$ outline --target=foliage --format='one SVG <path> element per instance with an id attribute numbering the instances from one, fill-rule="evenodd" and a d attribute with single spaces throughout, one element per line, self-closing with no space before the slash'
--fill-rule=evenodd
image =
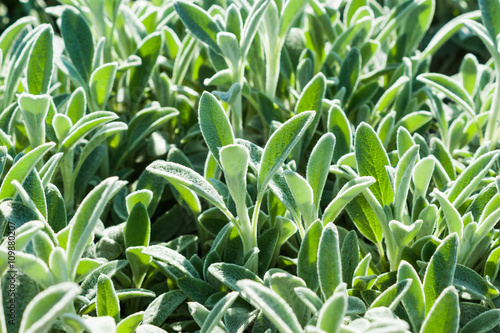
<path id="1" fill-rule="evenodd" d="M 12 23 L 0 36 L 0 255 L 1 283 L 0 332 L 328 332 L 497 332 L 500 328 L 500 232 L 497 225 L 500 220 L 500 99 L 499 0 L 452 3 L 460 13 L 450 18 L 434 0 L 338 1 L 261 0 L 251 1 L 93 1 L 61 0 L 59 5 L 37 8 L 37 17 L 26 16 Z M 451 41 L 462 33 L 480 43 L 480 52 L 465 54 L 455 75 L 447 75 L 449 67 L 435 65 Z"/>

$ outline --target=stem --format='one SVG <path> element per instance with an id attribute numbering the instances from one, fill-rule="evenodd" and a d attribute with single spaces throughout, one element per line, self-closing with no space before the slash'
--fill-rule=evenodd
<path id="1" fill-rule="evenodd" d="M 260 209 L 261 203 L 262 205 L 263 196 L 262 192 L 258 195 L 254 209 L 252 219 L 252 238 L 257 241 L 258 235 L 258 221 Z"/>

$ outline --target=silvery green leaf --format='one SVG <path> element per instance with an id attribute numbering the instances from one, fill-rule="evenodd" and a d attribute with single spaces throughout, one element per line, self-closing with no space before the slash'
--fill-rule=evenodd
<path id="1" fill-rule="evenodd" d="M 459 207 L 472 193 L 477 187 L 483 179 L 497 159 L 498 155 L 498 152 L 490 152 L 483 155 L 466 168 L 455 181 L 448 194 L 448 199 L 452 202 L 455 207 Z"/>
<path id="2" fill-rule="evenodd" d="M 35 95 L 24 93 L 19 95 L 18 101 L 25 123 L 27 129 L 27 133 L 30 141 L 31 147 L 33 149 L 42 144 L 45 143 L 45 121 L 50 105 L 50 95 Z"/>
<path id="3" fill-rule="evenodd" d="M 271 180 L 286 159 L 288 155 L 303 135 L 308 126 L 313 120 L 315 112 L 313 111 L 305 111 L 293 117 L 278 128 L 272 135 L 267 142 L 262 157 L 258 178 L 258 189 L 259 193 L 263 193 Z"/>
<path id="4" fill-rule="evenodd" d="M 343 324 L 345 315 L 348 307 L 348 297 L 345 284 L 340 284 L 335 290 L 334 294 L 329 298 L 327 299 L 325 303 L 321 308 L 318 315 L 317 326 L 321 329 L 327 332 L 334 333 L 341 332 L 341 325 Z"/>
<path id="5" fill-rule="evenodd" d="M 237 298 L 239 294 L 236 292 L 229 293 L 220 300 L 217 303 L 210 312 L 203 325 L 201 329 L 200 333 L 210 333 L 217 326 L 224 315 L 229 308 L 234 302 Z"/>
<path id="6" fill-rule="evenodd" d="M 450 79 L 446 76 L 442 74 L 434 73 L 426 73 L 420 74 L 417 78 L 417 80 L 428 85 L 433 88 L 441 92 L 464 108 L 470 115 L 474 116 L 476 112 L 475 111 L 475 107 L 471 97 L 465 89 Z"/>
<path id="7" fill-rule="evenodd" d="M 301 301 L 299 296 L 295 292 L 295 288 L 300 287 L 305 288 L 306 286 L 304 281 L 300 278 L 287 272 L 276 269 L 272 269 L 267 271 L 265 278 L 265 281 L 273 291 L 277 293 L 286 303 L 290 305 L 301 324 L 305 325 L 309 319 L 307 306 Z"/>
<path id="8" fill-rule="evenodd" d="M 144 91 L 147 86 L 153 70 L 157 64 L 158 57 L 163 47 L 163 34 L 159 32 L 154 32 L 145 38 L 138 47 L 136 54 L 141 60 L 141 65 L 132 68 L 130 72 L 130 78 L 128 91 L 131 103 L 130 108 L 135 111 L 143 97 Z"/>
<path id="9" fill-rule="evenodd" d="M 338 88 L 344 87 L 346 89 L 345 94 L 345 100 L 348 100 L 357 87 L 359 82 L 361 70 L 361 57 L 358 48 L 353 48 L 345 57 L 340 70 L 339 75 L 339 81 Z"/>
<path id="10" fill-rule="evenodd" d="M 250 280 L 243 280 L 236 283 L 241 292 L 243 297 L 251 302 L 262 311 L 269 321 L 270 320 L 281 332 L 288 333 L 297 333 L 302 332 L 302 328 L 292 309 L 277 293 L 257 282 Z"/>
<path id="11" fill-rule="evenodd" d="M 306 179 L 305 179 L 297 173 L 289 170 L 286 170 L 284 174 L 285 175 L 285 179 L 291 191 L 295 201 L 299 209 L 303 216 L 306 228 L 315 220 L 316 216 L 316 209 L 314 203 L 314 197 L 313 190 L 309 184 Z"/>
<path id="12" fill-rule="evenodd" d="M 136 328 L 140 325 L 143 320 L 143 318 L 145 313 L 144 311 L 140 311 L 135 313 L 134 313 L 125 318 L 120 321 L 116 327 L 116 331 L 117 333 L 121 333 L 136 332 Z"/>
<path id="13" fill-rule="evenodd" d="M 85 114 L 87 106 L 87 102 L 85 92 L 83 88 L 79 87 L 72 93 L 66 110 L 66 114 L 71 120 L 72 124 L 77 123 Z"/>
<path id="14" fill-rule="evenodd" d="M 16 255 L 15 261 L 16 267 L 25 274 L 31 278 L 39 284 L 44 288 L 47 288 L 54 284 L 54 278 L 49 268 L 45 262 L 39 258 L 34 255 L 28 253 L 20 252 L 16 252 L 15 257 Z"/>
<path id="15" fill-rule="evenodd" d="M 299 17 L 303 8 L 308 2 L 304 0 L 297 0 L 293 1 L 289 0 L 285 2 L 287 3 L 283 3 L 283 7 L 281 11 L 281 15 L 279 27 L 279 36 L 282 40 L 286 35 L 296 19 Z"/>
<path id="16" fill-rule="evenodd" d="M 418 158 L 419 146 L 415 145 L 407 151 L 404 154 L 400 159 L 397 166 L 396 171 L 396 175 L 394 187 L 395 189 L 395 214 L 394 218 L 398 221 L 403 221 L 403 215 L 405 212 L 406 203 L 407 199 L 414 168 Z"/>
<path id="17" fill-rule="evenodd" d="M 394 196 L 391 183 L 385 167 L 390 165 L 386 152 L 380 140 L 373 129 L 367 123 L 361 123 L 358 127 L 356 132 L 355 147 L 355 152 L 358 170 L 360 176 L 373 176 L 377 182 L 370 186 L 370 189 L 381 205 L 387 205 L 394 201 Z"/>
<path id="18" fill-rule="evenodd" d="M 120 315 L 120 306 L 118 298 L 112 281 L 107 275 L 101 274 L 98 281 L 97 286 L 97 298 L 96 305 L 97 315 L 100 317 L 105 316 L 109 316 L 114 318 L 115 322 L 119 321 Z"/>
<path id="19" fill-rule="evenodd" d="M 269 0 L 260 0 L 254 4 L 251 11 L 246 20 L 242 31 L 240 45 L 241 43 L 241 58 L 246 59 L 251 46 L 267 8 L 270 2 Z"/>
<path id="20" fill-rule="evenodd" d="M 114 112 L 104 111 L 97 111 L 84 116 L 77 121 L 71 128 L 64 139 L 59 145 L 59 151 L 66 152 L 72 149 L 78 142 L 81 139 L 90 132 L 96 129 L 100 126 L 108 122 L 118 119 L 118 116 Z"/>
<path id="21" fill-rule="evenodd" d="M 174 7 L 182 21 L 192 34 L 198 39 L 218 53 L 221 52 L 217 42 L 217 34 L 221 31 L 215 20 L 205 11 L 198 6 L 186 1 L 178 0 L 174 2 Z"/>
<path id="22" fill-rule="evenodd" d="M 425 323 L 431 319 L 430 312 L 433 305 L 437 306 L 440 295 L 446 288 L 452 285 L 457 260 L 459 239 L 457 234 L 455 233 L 446 237 L 436 250 L 427 266 L 423 282 L 423 287 L 425 298 L 425 304 L 427 316 L 422 328 L 427 325 Z M 453 291 L 456 295 L 456 291 L 452 288 Z"/>
<path id="23" fill-rule="evenodd" d="M 310 225 L 304 237 L 299 250 L 297 266 L 297 276 L 303 279 L 311 290 L 316 291 L 319 286 L 318 271 L 317 267 L 319 243 L 323 228 L 321 221 L 316 221 Z"/>
<path id="24" fill-rule="evenodd" d="M 318 141 L 310 155 L 306 170 L 307 180 L 313 191 L 314 197 L 314 203 L 316 212 L 320 209 L 320 202 L 328 175 L 333 155 L 335 144 L 335 136 L 330 133 L 325 133 Z"/>
<path id="25" fill-rule="evenodd" d="M 71 304 L 76 296 L 80 293 L 80 289 L 77 284 L 70 282 L 66 282 L 49 287 L 40 293 L 29 303 L 24 312 L 19 330 L 19 332 L 26 333 L 32 333 L 44 331 L 51 328 L 56 318 L 65 311 L 67 306 Z"/>
<path id="26" fill-rule="evenodd" d="M 73 64 L 81 77 L 87 84 L 92 72 L 92 67 L 94 52 L 94 44 L 91 31 L 84 17 L 78 12 L 72 8 L 68 7 L 64 10 L 61 19 L 61 28 L 65 46 Z"/>
<path id="27" fill-rule="evenodd" d="M 200 100 L 199 109 L 200 128 L 206 143 L 215 159 L 219 162 L 220 160 L 219 153 L 219 149 L 223 147 L 234 143 L 234 134 L 228 117 L 222 106 L 213 95 L 207 92 L 204 92 Z"/>
<path id="28" fill-rule="evenodd" d="M 323 229 L 319 244 L 317 268 L 318 271 L 319 283 L 324 300 L 330 298 L 333 294 L 338 285 L 342 282 L 342 271 L 338 232 L 336 226 L 330 222 Z"/>
<path id="29" fill-rule="evenodd" d="M 444 289 L 439 295 L 439 297 L 434 300 L 430 306 L 426 305 L 429 309 L 427 316 L 421 327 L 420 333 L 442 332 L 445 333 L 454 333 L 458 332 L 460 314 L 458 293 L 452 285 Z"/>
<path id="30" fill-rule="evenodd" d="M 16 192 L 15 186 L 11 184 L 14 179 L 20 182 L 24 182 L 24 181 L 36 164 L 49 150 L 55 146 L 55 143 L 50 142 L 37 147 L 19 159 L 11 168 L 4 177 L 2 184 L 0 187 L 0 198 L 4 199 L 5 198 L 13 197 Z"/>
<path id="31" fill-rule="evenodd" d="M 477 58 L 473 54 L 469 53 L 470 54 L 466 54 L 460 65 L 460 72 L 462 79 L 462 84 L 465 89 L 471 96 L 475 96 L 478 86 L 480 77 L 479 70 L 479 64 Z"/>
<path id="32" fill-rule="evenodd" d="M 351 125 L 345 114 L 339 106 L 335 104 L 333 104 L 329 111 L 328 116 L 327 127 L 329 132 L 333 133 L 335 137 L 335 143 L 334 156 L 333 154 L 334 161 L 338 161 L 341 157 L 351 152 L 351 147 L 353 135 L 352 132 Z"/>
<path id="33" fill-rule="evenodd" d="M 402 302 L 409 317 L 411 323 L 415 331 L 419 331 L 425 317 L 425 305 L 424 292 L 420 278 L 414 268 L 405 261 L 402 261 L 399 266 L 397 275 L 398 281 L 401 281 L 411 279 L 412 281 L 408 291 L 402 296 Z"/>
<path id="34" fill-rule="evenodd" d="M 150 232 L 151 224 L 147 210 L 146 206 L 142 203 L 138 201 L 133 207 L 130 212 L 126 222 L 124 233 L 125 246 L 128 248 L 138 246 L 143 246 L 147 247 L 149 245 L 150 237 Z"/>
<path id="35" fill-rule="evenodd" d="M 489 332 L 495 328 L 500 322 L 500 309 L 492 309 L 484 312 L 480 314 L 476 317 L 470 320 L 467 324 L 463 326 L 460 332 L 463 333 L 484 333 Z"/>
<path id="36" fill-rule="evenodd" d="M 429 185 L 431 179 L 433 174 L 435 163 L 435 159 L 428 157 L 426 157 L 417 162 L 414 168 L 414 171 L 412 176 L 413 180 L 413 184 L 414 186 L 413 188 L 414 204 L 418 198 L 426 195 Z"/>
<path id="37" fill-rule="evenodd" d="M 99 109 L 104 109 L 110 96 L 113 86 L 118 66 L 117 62 L 112 62 L 103 65 L 94 70 L 90 78 L 90 92 L 95 101 Z"/>
<path id="38" fill-rule="evenodd" d="M 493 42 L 496 42 L 498 36 L 500 32 L 500 18 L 499 20 L 500 12 L 500 4 L 495 0 L 479 0 L 479 5 L 481 12 L 481 18 Z"/>
<path id="39" fill-rule="evenodd" d="M 482 16 L 479 10 L 474 10 L 476 11 L 471 11 L 458 16 L 448 22 L 433 36 L 431 40 L 427 45 L 421 55 L 422 59 L 426 59 L 429 55 L 433 55 L 436 51 L 440 49 L 442 45 L 448 41 L 453 35 L 463 27 L 465 22 L 469 19 L 472 20 L 478 19 Z"/>
<path id="40" fill-rule="evenodd" d="M 240 57 L 240 48 L 237 37 L 234 34 L 226 32 L 219 32 L 217 35 L 217 43 L 222 53 L 234 66 L 238 66 L 239 61 Z"/>
<path id="41" fill-rule="evenodd" d="M 458 211 L 444 194 L 438 190 L 434 189 L 433 193 L 438 200 L 444 213 L 450 234 L 456 232 L 459 238 L 463 237 L 462 236 L 464 224 L 462 217 Z"/>
<path id="42" fill-rule="evenodd" d="M 44 29 L 41 31 L 33 45 L 29 58 L 27 68 L 27 81 L 29 93 L 34 95 L 45 94 L 47 93 L 50 86 L 53 69 L 53 30 L 50 25 L 46 25 Z"/>
<path id="43" fill-rule="evenodd" d="M 413 280 L 409 278 L 409 279 L 402 280 L 398 282 L 392 286 L 388 288 L 375 299 L 370 306 L 370 310 L 371 309 L 382 306 L 386 307 L 392 310 L 394 310 L 401 300 L 411 287 Z"/>
<path id="44" fill-rule="evenodd" d="M 347 288 L 351 288 L 355 270 L 358 265 L 360 256 L 359 246 L 356 231 L 350 230 L 344 238 L 341 250 L 342 277 L 342 281 L 347 284 Z"/>
<path id="45" fill-rule="evenodd" d="M 229 263 L 213 263 L 208 269 L 209 272 L 220 281 L 228 287 L 236 291 L 241 291 L 240 287 L 238 286 L 237 282 L 244 279 L 247 280 L 251 280 L 263 284 L 263 282 L 256 274 L 249 270 L 241 266 Z"/>
<path id="46" fill-rule="evenodd" d="M 31 16 L 27 16 L 19 19 L 11 24 L 8 28 L 4 30 L 0 36 L 0 48 L 5 58 L 9 51 L 14 45 L 14 41 L 27 26 L 35 22 L 35 18 Z"/>
<path id="47" fill-rule="evenodd" d="M 166 247 L 158 245 L 153 245 L 155 246 L 150 246 L 144 249 L 142 253 L 149 255 L 158 260 L 164 261 L 178 269 L 186 275 L 191 277 L 200 278 L 198 271 L 195 268 L 184 256 L 176 251 Z"/>
<path id="48" fill-rule="evenodd" d="M 232 217 L 226 206 L 222 197 L 208 181 L 194 171 L 188 168 L 176 163 L 159 161 L 155 161 L 145 169 L 154 174 L 158 175 L 172 182 L 179 184 L 188 188 L 204 198 L 218 208 L 225 214 L 232 218 Z"/>
<path id="49" fill-rule="evenodd" d="M 322 300 L 321 300 L 315 292 L 310 289 L 306 287 L 296 287 L 295 289 L 294 287 L 294 292 L 298 295 L 300 300 L 307 306 L 312 313 L 316 313 L 317 312 L 322 308 L 323 304 Z"/>
<path id="50" fill-rule="evenodd" d="M 149 304 L 144 314 L 143 324 L 150 324 L 160 326 L 180 304 L 182 304 L 187 297 L 179 290 L 173 290 L 162 294 Z"/>
<path id="51" fill-rule="evenodd" d="M 70 228 L 68 240 L 67 249 L 69 272 L 69 277 L 74 278 L 78 263 L 84 251 L 92 237 L 94 228 L 98 221 L 100 216 L 111 198 L 125 185 L 125 182 L 118 180 L 118 177 L 111 177 L 103 181 L 88 194 L 78 208 L 75 214 L 69 224 Z"/>
<path id="52" fill-rule="evenodd" d="M 475 300 L 481 300 L 485 301 L 489 298 L 488 286 L 484 278 L 480 275 L 474 270 L 468 267 L 463 265 L 457 264 L 454 275 L 453 284 L 459 293 L 460 292 L 463 298 Z"/>

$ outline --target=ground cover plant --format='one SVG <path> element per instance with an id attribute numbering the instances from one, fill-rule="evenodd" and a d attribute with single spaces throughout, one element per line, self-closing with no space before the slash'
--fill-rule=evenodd
<path id="1" fill-rule="evenodd" d="M 32 14 L 8 21 L 0 36 L 0 266 L 1 275 L 0 332 L 292 332 L 500 332 L 500 151 L 498 147 L 500 136 L 500 1 L 370 0 L 97 1 L 62 0 L 57 3 L 19 2 L 15 17 L 23 10 Z M 7 2 L 0 11 L 13 10 Z"/>

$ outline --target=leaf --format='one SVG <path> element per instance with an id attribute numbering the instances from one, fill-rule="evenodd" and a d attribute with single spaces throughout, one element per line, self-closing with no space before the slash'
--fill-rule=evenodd
<path id="1" fill-rule="evenodd" d="M 77 144 L 79 140 L 85 137 L 91 131 L 96 129 L 100 126 L 111 121 L 118 119 L 118 116 L 114 112 L 104 111 L 97 111 L 82 117 L 73 125 L 64 139 L 59 145 L 59 151 L 66 152 L 70 150 Z"/>
<path id="2" fill-rule="evenodd" d="M 45 142 L 45 122 L 50 104 L 50 96 L 46 95 L 34 95 L 23 93 L 19 95 L 18 101 L 25 123 L 27 132 L 31 147 L 33 149 Z"/>
<path id="3" fill-rule="evenodd" d="M 220 300 L 217 303 L 210 312 L 203 325 L 201 329 L 200 333 L 210 333 L 219 323 L 222 318 L 229 308 L 236 300 L 239 294 L 236 292 L 231 292 L 226 295 Z"/>
<path id="4" fill-rule="evenodd" d="M 462 333 L 484 333 L 489 332 L 495 328 L 500 322 L 500 309 L 492 309 L 482 313 L 478 315 L 467 323 L 460 331 Z"/>
<path id="5" fill-rule="evenodd" d="M 204 92 L 199 103 L 199 118 L 200 128 L 206 143 L 215 159 L 219 162 L 220 160 L 219 153 L 219 149 L 223 147 L 234 143 L 234 136 L 232 128 L 226 113 L 222 106 L 214 96 L 208 92 Z"/>
<path id="6" fill-rule="evenodd" d="M 222 53 L 217 43 L 217 34 L 221 31 L 219 27 L 209 14 L 199 7 L 186 1 L 178 0 L 174 2 L 174 7 L 178 14 L 184 24 L 195 37 L 218 53 Z"/>
<path id="7" fill-rule="evenodd" d="M 335 144 L 335 136 L 330 133 L 326 133 L 319 139 L 310 155 L 306 170 L 307 180 L 313 191 L 314 195 L 314 203 L 316 211 L 318 211 L 320 206 L 320 202 L 325 184 L 327 179 L 333 155 Z"/>
<path id="8" fill-rule="evenodd" d="M 341 250 L 342 277 L 342 281 L 346 283 L 348 288 L 351 288 L 355 270 L 358 265 L 360 255 L 357 235 L 355 231 L 351 229 L 344 238 Z"/>
<path id="9" fill-rule="evenodd" d="M 97 105 L 100 109 L 104 109 L 107 104 L 109 98 L 112 91 L 115 78 L 118 66 L 118 62 L 112 62 L 103 65 L 97 68 L 92 74 L 90 78 L 90 92 L 95 101 Z"/>
<path id="10" fill-rule="evenodd" d="M 343 62 L 339 74 L 339 81 L 338 85 L 339 89 L 343 87 L 346 89 L 345 94 L 345 100 L 348 100 L 349 98 L 356 89 L 359 82 L 361 69 L 361 57 L 359 52 L 357 48 L 352 48 L 346 56 Z"/>
<path id="11" fill-rule="evenodd" d="M 469 95 L 466 90 L 450 79 L 446 76 L 442 74 L 434 73 L 426 73 L 420 74 L 417 78 L 417 80 L 432 87 L 441 92 L 460 105 L 472 116 L 476 115 L 475 114 L 475 110 L 474 103 Z"/>
<path id="12" fill-rule="evenodd" d="M 498 152 L 490 152 L 483 155 L 477 159 L 465 169 L 455 181 L 448 194 L 448 199 L 455 207 L 459 207 L 473 192 L 484 178 L 493 164 L 494 164 L 498 156 Z"/>
<path id="13" fill-rule="evenodd" d="M 284 38 L 294 22 L 300 14 L 303 8 L 307 4 L 307 0 L 296 0 L 292 1 L 287 1 L 284 5 L 281 16 L 280 23 L 279 32 L 279 36 L 282 40 Z"/>
<path id="14" fill-rule="evenodd" d="M 114 318 L 115 322 L 118 322 L 120 317 L 120 306 L 118 298 L 113 283 L 109 277 L 101 273 L 97 285 L 97 315 L 100 317 L 105 316 L 109 316 Z"/>
<path id="15" fill-rule="evenodd" d="M 141 311 L 134 313 L 123 319 L 119 322 L 116 328 L 116 332 L 119 333 L 124 333 L 135 332 L 137 327 L 138 327 L 143 320 L 144 315 L 145 311 Z"/>
<path id="16" fill-rule="evenodd" d="M 443 194 L 443 193 L 436 189 L 434 189 L 433 193 L 438 200 L 444 213 L 450 234 L 456 232 L 459 238 L 462 238 L 463 229 L 464 227 L 464 223 L 462 218 L 460 214 L 457 210 Z"/>
<path id="17" fill-rule="evenodd" d="M 386 111 L 392 104 L 395 100 L 398 92 L 399 92 L 400 88 L 404 86 L 410 79 L 406 76 L 402 76 L 388 88 L 378 100 L 376 104 L 373 109 L 375 113 L 382 113 Z"/>
<path id="18" fill-rule="evenodd" d="M 336 142 L 333 157 L 334 161 L 338 161 L 341 157 L 351 152 L 352 134 L 351 126 L 349 121 L 346 116 L 346 115 L 338 105 L 333 104 L 329 111 L 327 125 L 328 131 L 334 134 Z"/>
<path id="19" fill-rule="evenodd" d="M 478 299 L 486 301 L 488 297 L 488 286 L 485 280 L 475 271 L 463 265 L 457 264 L 455 271 L 453 283 L 458 292 L 460 292 L 463 298 L 470 299 Z"/>
<path id="20" fill-rule="evenodd" d="M 131 102 L 130 109 L 135 110 L 144 95 L 144 91 L 152 74 L 153 70 L 157 64 L 158 57 L 163 47 L 163 34 L 160 32 L 156 32 L 147 36 L 138 47 L 136 54 L 141 60 L 141 65 L 132 68 L 130 72 L 129 90 L 130 102 Z"/>
<path id="21" fill-rule="evenodd" d="M 355 147 L 355 153 L 359 176 L 372 176 L 377 182 L 370 186 L 370 189 L 381 205 L 387 205 L 394 201 L 394 196 L 390 180 L 386 170 L 386 166 L 391 166 L 385 150 L 380 140 L 373 129 L 367 124 L 363 122 L 358 127 L 356 132 Z"/>
<path id="22" fill-rule="evenodd" d="M 293 117 L 278 128 L 271 136 L 267 142 L 263 153 L 258 178 L 258 192 L 263 193 L 268 184 L 286 159 L 288 155 L 303 135 L 308 126 L 313 120 L 315 112 L 313 111 L 305 111 Z"/>
<path id="23" fill-rule="evenodd" d="M 431 317 L 430 314 L 431 308 L 434 303 L 439 304 L 437 300 L 442 291 L 452 285 L 457 261 L 458 249 L 458 242 L 459 242 L 457 234 L 449 234 L 438 247 L 432 256 L 426 270 L 423 282 L 423 286 L 425 297 L 425 301 L 427 317 L 426 322 Z M 426 324 L 424 321 L 424 327 Z"/>
<path id="24" fill-rule="evenodd" d="M 500 32 L 500 3 L 495 0 L 479 0 L 479 5 L 481 12 L 481 17 L 484 25 L 488 31 L 492 41 L 496 44 L 497 39 Z"/>
<path id="25" fill-rule="evenodd" d="M 370 306 L 370 309 L 383 306 L 388 308 L 394 311 L 396 307 L 407 292 L 410 288 L 413 281 L 412 279 L 407 279 L 396 282 L 396 284 L 388 288 L 374 300 Z"/>
<path id="26" fill-rule="evenodd" d="M 346 314 L 348 306 L 348 297 L 345 284 L 340 284 L 336 289 L 334 293 L 325 303 L 321 308 L 318 315 L 317 327 L 318 327 L 324 331 L 331 333 L 337 333 L 341 331 L 341 327 L 344 321 L 344 317 Z"/>
<path id="27" fill-rule="evenodd" d="M 67 7 L 62 14 L 61 19 L 61 28 L 64 41 L 65 47 L 74 66 L 83 80 L 88 83 L 92 72 L 92 68 L 94 52 L 94 44 L 91 31 L 87 23 L 80 13 L 73 9 L 74 8 Z"/>
<path id="28" fill-rule="evenodd" d="M 412 266 L 405 261 L 401 261 L 400 265 L 398 269 L 397 278 L 399 282 L 410 278 L 412 282 L 407 292 L 402 296 L 402 302 L 415 332 L 418 332 L 425 318 L 425 303 L 423 287 L 418 274 Z"/>
<path id="29" fill-rule="evenodd" d="M 249 280 L 243 280 L 238 282 L 237 283 L 237 287 L 241 289 L 243 297 L 251 302 L 264 313 L 264 314 L 282 333 L 297 333 L 302 332 L 302 328 L 291 307 L 277 294 L 273 291 L 259 283 Z"/>
<path id="30" fill-rule="evenodd" d="M 239 287 L 237 282 L 241 280 L 251 280 L 263 284 L 263 282 L 256 274 L 249 270 L 241 266 L 229 263 L 213 263 L 208 269 L 209 272 L 220 281 L 228 287 L 235 291 L 241 291 L 240 287 Z"/>
<path id="31" fill-rule="evenodd" d="M 70 228 L 67 246 L 67 252 L 69 272 L 70 278 L 74 278 L 79 260 L 92 237 L 93 232 L 101 214 L 110 200 L 126 183 L 118 180 L 118 177 L 111 177 L 104 180 L 89 193 L 81 203 L 69 224 Z"/>
<path id="32" fill-rule="evenodd" d="M 241 58 L 246 59 L 251 46 L 260 24 L 261 23 L 268 6 L 270 2 L 269 0 L 262 0 L 255 3 L 252 9 L 245 22 L 241 36 Z"/>
<path id="33" fill-rule="evenodd" d="M 2 185 L 0 187 L 0 199 L 14 197 L 16 190 L 15 186 L 11 184 L 14 179 L 22 183 L 33 169 L 37 163 L 55 144 L 51 142 L 37 147 L 19 159 L 10 169 L 3 179 Z"/>
<path id="34" fill-rule="evenodd" d="M 338 285 L 342 282 L 342 273 L 341 258 L 339 244 L 339 235 L 336 226 L 330 222 L 323 229 L 319 244 L 318 255 L 318 264 L 317 266 L 319 282 L 324 300 L 330 298 L 333 294 Z"/>
<path id="35" fill-rule="evenodd" d="M 200 278 L 198 271 L 195 268 L 184 256 L 176 251 L 166 247 L 158 245 L 153 245 L 155 246 L 150 246 L 144 249 L 142 253 L 149 255 L 159 260 L 164 261 L 178 269 L 186 275 L 191 277 Z"/>
<path id="36" fill-rule="evenodd" d="M 186 187 L 198 194 L 214 205 L 227 215 L 232 217 L 226 207 L 223 199 L 221 196 L 211 184 L 200 175 L 194 171 L 186 167 L 176 163 L 159 161 L 155 161 L 146 168 L 146 170 L 156 175 L 158 175 L 170 181 Z"/>
<path id="37" fill-rule="evenodd" d="M 138 246 L 143 246 L 147 247 L 149 245 L 150 237 L 150 231 L 151 225 L 149 217 L 146 206 L 142 203 L 138 201 L 133 207 L 127 219 L 124 231 L 125 244 L 126 248 Z"/>
<path id="38" fill-rule="evenodd" d="M 27 84 L 29 93 L 34 95 L 45 94 L 47 93 L 50 86 L 53 69 L 53 30 L 51 26 L 47 24 L 46 28 L 41 31 L 31 50 L 27 67 Z"/>
<path id="39" fill-rule="evenodd" d="M 126 149 L 129 153 L 144 145 L 146 138 L 161 126 L 165 124 L 166 121 L 170 120 L 179 115 L 179 113 L 176 109 L 168 107 L 163 108 L 159 108 L 157 104 L 151 107 L 140 111 L 132 118 L 128 125 L 128 129 L 127 133 L 128 141 Z"/>
<path id="40" fill-rule="evenodd" d="M 150 303 L 145 311 L 143 320 L 143 324 L 149 324 L 157 326 L 160 326 L 177 307 L 185 301 L 186 297 L 182 291 L 178 290 L 173 290 L 163 294 L 159 296 L 154 300 Z"/>
<path id="41" fill-rule="evenodd" d="M 398 221 L 402 221 L 405 210 L 406 204 L 407 199 L 414 168 L 418 158 L 419 146 L 415 145 L 406 151 L 399 161 L 396 169 L 395 186 L 395 219 Z"/>
<path id="42" fill-rule="evenodd" d="M 454 333 L 458 332 L 459 326 L 459 320 L 460 316 L 458 295 L 453 286 L 445 288 L 433 304 L 424 322 L 420 331 L 420 333 L 432 333 L 437 332 L 450 333 Z"/>
<path id="43" fill-rule="evenodd" d="M 319 282 L 317 266 L 319 243 L 323 228 L 321 221 L 316 221 L 310 225 L 305 235 L 300 247 L 297 259 L 297 276 L 304 280 L 309 288 L 314 291 L 318 289 L 319 285 Z"/>
<path id="44" fill-rule="evenodd" d="M 313 191 L 311 187 L 307 181 L 303 177 L 296 173 L 287 169 L 284 174 L 285 175 L 285 179 L 292 193 L 294 200 L 303 216 L 306 229 L 315 219 L 316 217 L 316 212 L 314 202 Z"/>
<path id="45" fill-rule="evenodd" d="M 32 333 L 48 331 L 52 326 L 57 317 L 65 311 L 67 306 L 71 304 L 76 296 L 80 293 L 80 289 L 77 284 L 70 282 L 67 282 L 49 287 L 37 295 L 28 305 L 24 311 L 19 331 L 21 333 Z"/>

